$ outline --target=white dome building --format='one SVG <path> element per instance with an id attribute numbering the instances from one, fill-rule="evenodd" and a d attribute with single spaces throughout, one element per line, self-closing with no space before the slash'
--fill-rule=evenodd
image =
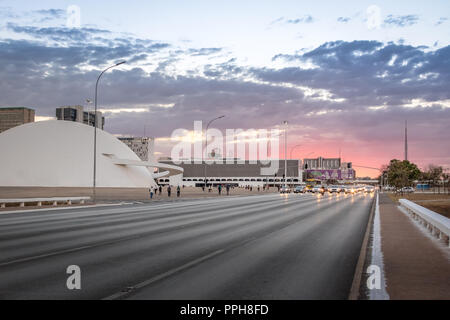
<path id="1" fill-rule="evenodd" d="M 93 171 L 94 127 L 75 122 L 52 120 L 25 124 L 0 133 L 0 186 L 43 187 L 93 187 Z M 182 173 L 183 169 L 175 166 L 141 161 L 131 149 L 112 135 L 97 128 L 97 164 L 96 183 L 97 187 L 138 188 L 148 188 L 156 185 L 154 178 Z M 155 174 L 151 173 L 155 167 L 169 169 L 163 173 Z"/>

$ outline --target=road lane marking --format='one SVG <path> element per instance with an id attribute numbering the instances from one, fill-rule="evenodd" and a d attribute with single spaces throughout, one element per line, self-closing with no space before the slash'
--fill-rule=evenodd
<path id="1" fill-rule="evenodd" d="M 79 251 L 89 249 L 105 246 L 122 242 L 134 240 L 163 232 L 171 232 L 189 227 L 200 225 L 211 221 L 210 218 L 200 218 L 195 221 L 190 222 L 178 225 L 171 227 L 165 227 L 160 230 L 152 230 L 151 232 L 142 234 L 137 234 L 126 237 L 121 238 L 82 246 L 79 247 L 60 250 L 44 254 L 26 257 L 3 262 L 0 263 L 0 267 L 2 267 L 18 263 L 28 262 L 31 261 L 50 257 Z M 301 198 L 292 203 L 297 204 L 307 204 L 307 199 L 302 200 Z M 259 205 L 255 203 L 248 206 L 254 209 L 250 212 L 257 212 L 256 210 Z M 221 216 L 215 215 L 213 220 L 220 219 Z M 243 215 L 240 213 L 238 214 L 232 214 L 232 216 L 236 215 L 238 216 Z M 229 210 L 231 208 L 224 208 L 225 210 Z"/>
<path id="2" fill-rule="evenodd" d="M 358 300 L 361 285 L 361 281 L 364 271 L 363 269 L 365 264 L 371 228 L 373 224 L 373 219 L 376 203 L 374 199 L 371 207 L 367 225 L 361 248 L 360 253 L 356 267 L 354 276 L 348 299 L 351 300 Z"/>
<path id="3" fill-rule="evenodd" d="M 103 300 L 113 300 L 121 298 L 128 295 L 134 291 L 142 288 L 152 284 L 153 283 L 185 270 L 200 263 L 218 255 L 224 252 L 226 250 L 221 249 L 204 256 L 191 261 L 185 264 L 158 275 L 135 285 L 124 289 L 121 291 L 102 299 Z"/>
<path id="4" fill-rule="evenodd" d="M 111 203 L 109 204 L 88 205 L 80 206 L 63 207 L 55 208 L 50 208 L 52 207 L 46 208 L 45 207 L 38 209 L 17 210 L 5 211 L 0 211 L 0 215 L 4 215 L 16 213 L 30 213 L 43 212 L 59 210 L 66 210 L 71 209 L 78 210 L 76 209 L 95 208 L 113 206 L 119 206 L 125 204 L 123 203 Z"/>
<path id="5" fill-rule="evenodd" d="M 381 272 L 381 289 L 374 289 L 370 290 L 369 295 L 369 300 L 388 300 L 390 299 L 389 295 L 386 290 L 386 286 L 384 270 L 383 255 L 381 245 L 381 231 L 380 218 L 379 199 L 379 195 L 377 192 L 374 222 L 372 236 L 373 241 L 372 248 L 372 254 L 371 265 L 375 265 L 379 267 Z"/>
<path id="6" fill-rule="evenodd" d="M 139 234 L 117 239 L 81 246 L 79 247 L 66 249 L 48 253 L 16 259 L 0 263 L 0 267 L 2 267 L 18 263 L 28 262 L 31 261 L 50 257 L 80 251 L 82 250 L 95 248 L 99 247 L 137 239 L 148 236 L 148 234 Z M 207 222 L 210 219 L 200 219 L 200 220 L 177 226 L 173 227 L 171 231 L 183 229 L 183 228 L 193 226 Z M 309 199 L 314 199 L 312 198 L 307 199 L 303 198 L 294 199 L 296 200 L 292 203 L 297 205 L 302 203 L 307 204 Z M 149 234 L 154 234 L 155 232 L 154 230 Z M 257 205 L 252 203 L 250 206 Z"/>
<path id="7" fill-rule="evenodd" d="M 102 299 L 103 300 L 113 300 L 123 298 L 127 296 L 131 295 L 136 291 L 152 284 L 158 281 L 169 277 L 175 274 L 183 271 L 191 267 L 199 264 L 205 261 L 222 253 L 229 252 L 235 249 L 243 247 L 255 242 L 269 237 L 286 229 L 287 228 L 292 227 L 293 223 L 297 223 L 305 218 L 304 216 L 299 219 L 294 219 L 287 221 L 277 228 L 269 232 L 265 232 L 261 235 L 255 235 L 242 241 L 216 251 L 212 253 L 187 263 L 179 267 L 175 268 L 151 278 L 136 285 L 126 287 L 121 291 Z M 314 212 L 313 211 L 307 216 L 313 216 Z"/>

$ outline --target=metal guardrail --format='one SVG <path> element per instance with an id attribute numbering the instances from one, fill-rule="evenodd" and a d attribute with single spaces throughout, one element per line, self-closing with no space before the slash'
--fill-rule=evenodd
<path id="1" fill-rule="evenodd" d="M 79 202 L 80 204 L 84 204 L 87 199 L 88 201 L 91 197 L 85 196 L 87 197 L 62 197 L 40 198 L 31 198 L 9 199 L 0 199 L 0 208 L 5 208 L 6 204 L 17 203 L 18 203 L 20 207 L 24 207 L 26 202 L 27 203 L 36 203 L 38 207 L 39 206 L 42 206 L 43 201 L 44 202 L 50 202 L 55 206 L 59 203 L 69 204 L 70 205 L 74 202 Z"/>
<path id="2" fill-rule="evenodd" d="M 450 219 L 443 216 L 433 211 L 423 207 L 409 200 L 405 199 L 400 199 L 399 201 L 402 206 L 410 213 L 415 220 L 419 220 L 419 222 L 425 226 L 432 234 L 440 239 L 444 239 L 448 241 L 449 248 L 450 246 Z"/>

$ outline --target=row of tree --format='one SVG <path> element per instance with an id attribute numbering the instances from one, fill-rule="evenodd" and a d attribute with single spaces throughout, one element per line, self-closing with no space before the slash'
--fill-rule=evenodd
<path id="1" fill-rule="evenodd" d="M 400 189 L 404 187 L 410 187 L 415 186 L 416 183 L 422 183 L 430 185 L 433 188 L 443 185 L 444 189 L 449 180 L 449 174 L 444 171 L 443 167 L 434 165 L 429 165 L 428 168 L 423 171 L 420 170 L 417 165 L 406 160 L 400 161 L 402 160 L 392 159 L 390 163 L 382 168 L 382 173 L 380 176 L 380 184 L 387 184 L 396 188 L 396 189 Z"/>

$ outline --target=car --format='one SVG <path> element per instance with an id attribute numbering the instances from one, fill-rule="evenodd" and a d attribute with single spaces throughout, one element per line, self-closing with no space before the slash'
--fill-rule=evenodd
<path id="1" fill-rule="evenodd" d="M 320 185 L 316 185 L 312 190 L 313 193 L 323 193 L 325 192 L 325 188 L 324 187 Z"/>
<path id="2" fill-rule="evenodd" d="M 283 187 L 280 188 L 280 193 L 291 193 L 291 189 L 288 187 L 283 186 Z"/>
<path id="3" fill-rule="evenodd" d="M 406 193 L 413 193 L 415 191 L 414 188 L 410 187 L 404 187 L 399 191 Z"/>
<path id="4" fill-rule="evenodd" d="M 305 193 L 306 191 L 306 186 L 296 186 L 293 191 L 295 193 Z"/>
<path id="5" fill-rule="evenodd" d="M 365 186 L 364 188 L 364 192 L 367 193 L 374 193 L 375 191 L 375 187 L 371 186 Z"/>
<path id="6" fill-rule="evenodd" d="M 341 191 L 341 187 L 336 185 L 332 185 L 332 186 L 328 188 L 328 192 L 333 193 L 340 193 Z"/>
<path id="7" fill-rule="evenodd" d="M 357 193 L 357 190 L 355 186 L 347 186 L 345 190 L 345 193 L 348 194 L 353 194 Z"/>

